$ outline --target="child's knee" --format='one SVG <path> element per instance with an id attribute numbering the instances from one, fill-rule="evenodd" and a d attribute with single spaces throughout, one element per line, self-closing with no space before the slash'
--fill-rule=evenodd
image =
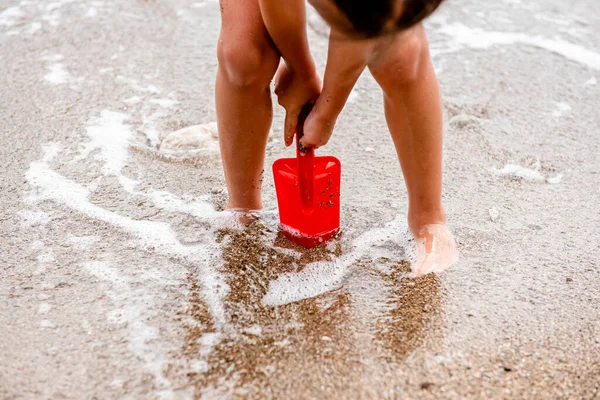
<path id="1" fill-rule="evenodd" d="M 377 55 L 369 66 L 370 71 L 379 84 L 384 88 L 410 85 L 419 79 L 423 63 L 427 62 L 428 52 L 429 51 L 427 39 L 423 31 L 421 29 L 403 40 L 395 40 L 388 46 L 381 50 L 381 54 Z"/>
<path id="2" fill-rule="evenodd" d="M 250 40 L 233 40 L 221 39 L 218 44 L 217 53 L 220 71 L 225 74 L 230 83 L 241 87 L 268 86 L 275 73 L 279 63 L 279 56 L 277 52 L 270 43 L 260 44 Z"/>

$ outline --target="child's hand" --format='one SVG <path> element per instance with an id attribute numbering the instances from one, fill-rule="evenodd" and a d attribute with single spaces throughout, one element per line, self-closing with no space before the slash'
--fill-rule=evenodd
<path id="1" fill-rule="evenodd" d="M 284 137 L 286 146 L 290 146 L 293 142 L 294 134 L 295 134 L 299 116 L 304 105 L 308 103 L 314 104 L 318 98 L 321 92 L 321 81 L 316 72 L 310 73 L 306 76 L 302 76 L 289 68 L 285 63 L 281 63 L 275 77 L 275 93 L 278 97 L 278 103 L 286 109 L 286 113 L 284 129 Z"/>
<path id="2" fill-rule="evenodd" d="M 324 101 L 321 97 L 316 105 L 310 113 L 307 118 L 304 125 L 304 135 L 300 141 L 303 147 L 311 147 L 318 148 L 327 144 L 333 132 L 334 127 L 337 120 L 337 115 L 323 115 L 323 111 L 319 106 L 319 102 Z"/>

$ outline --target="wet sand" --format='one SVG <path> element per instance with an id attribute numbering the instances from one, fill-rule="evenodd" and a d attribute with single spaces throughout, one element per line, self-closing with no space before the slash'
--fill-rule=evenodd
<path id="1" fill-rule="evenodd" d="M 282 144 L 283 111 L 276 109 L 264 175 L 265 212 L 242 229 L 222 210 L 226 197 L 216 138 L 207 125 L 196 139 L 206 147 L 196 150 L 172 138 L 170 151 L 159 148 L 165 137 L 177 129 L 214 122 L 215 47 L 220 11 L 216 1 L 0 1 L 0 117 L 0 205 L 0 398 L 390 398 L 596 398 L 600 397 L 600 339 L 599 204 L 600 46 L 599 4 L 588 1 L 505 1 L 484 5 L 472 0 L 449 1 L 427 24 L 433 57 L 442 88 L 446 123 L 444 196 L 461 261 L 443 275 L 407 278 L 414 247 L 404 222 L 407 200 L 401 174 L 385 124 L 380 91 L 370 76 L 360 78 L 329 145 L 318 153 L 335 155 L 342 161 L 342 233 L 329 243 L 310 250 L 299 248 L 278 233 L 275 195 L 270 166 L 275 159 L 293 154 Z M 313 19 L 309 39 L 320 69 L 325 65 L 326 40 Z"/>

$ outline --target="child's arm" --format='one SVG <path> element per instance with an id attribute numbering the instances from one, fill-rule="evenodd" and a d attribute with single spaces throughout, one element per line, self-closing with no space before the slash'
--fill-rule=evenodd
<path id="1" fill-rule="evenodd" d="M 262 17 L 265 25 L 276 47 L 285 61 L 289 69 L 302 76 L 310 77 L 316 73 L 316 69 L 314 61 L 310 53 L 307 36 L 306 27 L 306 13 L 304 0 L 286 0 L 283 2 L 280 0 L 259 0 Z"/>
<path id="2" fill-rule="evenodd" d="M 324 79 L 323 90 L 307 120 L 304 127 L 304 135 L 301 141 L 303 145 L 308 147 L 312 146 L 319 147 L 327 143 L 331 135 L 338 116 L 342 110 L 353 87 L 367 65 L 374 45 L 374 41 L 366 40 L 354 41 L 341 38 L 339 34 L 330 35 L 328 56 Z"/>
<path id="3" fill-rule="evenodd" d="M 265 25 L 275 45 L 285 62 L 280 68 L 275 79 L 275 91 L 278 97 L 278 102 L 286 109 L 285 130 L 285 137 L 286 145 L 291 145 L 301 109 L 307 103 L 315 103 L 321 91 L 321 83 L 316 71 L 316 67 L 310 52 L 307 38 L 306 25 L 306 14 L 304 0 L 259 0 L 262 17 Z"/>

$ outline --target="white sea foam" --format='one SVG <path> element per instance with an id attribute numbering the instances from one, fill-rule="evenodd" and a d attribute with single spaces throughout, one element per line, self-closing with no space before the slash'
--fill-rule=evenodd
<path id="1" fill-rule="evenodd" d="M 157 147 L 160 142 L 160 135 L 157 128 L 157 122 L 166 115 L 164 110 L 158 110 L 149 115 L 143 115 L 143 124 L 142 131 L 149 141 L 152 147 Z"/>
<path id="2" fill-rule="evenodd" d="M 207 6 L 208 5 L 218 4 L 218 0 L 204 0 L 202 1 L 193 3 L 192 6 L 192 8 L 203 8 Z"/>
<path id="3" fill-rule="evenodd" d="M 196 217 L 201 220 L 207 220 L 216 215 L 216 212 L 213 206 L 204 199 L 199 199 L 187 202 L 167 191 L 153 190 L 148 193 L 149 197 L 158 208 L 168 211 L 185 213 Z"/>
<path id="4" fill-rule="evenodd" d="M 399 259 L 404 255 L 414 260 L 414 254 L 398 254 L 401 252 L 410 249 L 409 236 L 403 217 L 399 216 L 383 227 L 371 229 L 361 235 L 353 241 L 352 250 L 333 261 L 312 263 L 308 265 L 298 273 L 285 273 L 269 283 L 268 291 L 262 299 L 263 304 L 271 306 L 283 305 L 308 298 L 315 297 L 341 286 L 351 266 L 363 257 L 376 258 L 383 256 L 395 259 Z"/>
<path id="5" fill-rule="evenodd" d="M 150 103 L 159 105 L 160 106 L 164 108 L 171 108 L 180 103 L 176 100 L 172 99 L 152 99 L 151 98 Z"/>
<path id="6" fill-rule="evenodd" d="M 555 117 L 559 118 L 564 116 L 568 114 L 572 109 L 572 108 L 568 103 L 562 102 L 557 102 L 556 105 L 556 110 L 553 111 L 552 115 Z"/>
<path id="7" fill-rule="evenodd" d="M 507 164 L 501 169 L 494 169 L 493 172 L 497 175 L 521 178 L 528 181 L 539 182 L 545 181 L 545 177 L 537 170 L 527 168 L 517 164 Z"/>
<path id="8" fill-rule="evenodd" d="M 140 102 L 141 101 L 141 97 L 139 96 L 133 96 L 126 99 L 123 99 L 122 101 L 127 104 L 136 104 Z"/>
<path id="9" fill-rule="evenodd" d="M 493 31 L 487 31 L 477 28 L 471 28 L 461 23 L 442 23 L 438 31 L 450 37 L 454 43 L 454 47 L 451 46 L 447 52 L 455 51 L 463 47 L 478 49 L 486 49 L 498 45 L 507 45 L 520 44 L 529 45 L 549 51 L 562 56 L 570 60 L 581 64 L 593 69 L 600 70 L 600 53 L 596 52 L 584 47 L 558 38 L 552 39 L 537 35 L 536 36 L 520 33 Z"/>
<path id="10" fill-rule="evenodd" d="M 89 190 L 83 185 L 75 182 L 52 170 L 48 164 L 52 159 L 51 155 L 56 155 L 56 144 L 44 148 L 44 155 L 43 160 L 31 163 L 26 175 L 28 182 L 36 190 L 28 196 L 26 202 L 31 203 L 46 201 L 53 201 L 65 206 L 92 218 L 122 229 L 137 238 L 139 247 L 168 257 L 177 257 L 193 265 L 200 265 L 205 266 L 198 270 L 203 290 L 202 292 L 217 326 L 222 327 L 226 325 L 226 319 L 223 307 L 222 300 L 227 294 L 229 288 L 221 275 L 210 265 L 213 260 L 213 249 L 207 245 L 186 246 L 181 244 L 176 235 L 169 224 L 162 222 L 135 220 L 98 206 L 89 201 Z M 116 158 L 117 162 L 121 159 Z"/>
<path id="11" fill-rule="evenodd" d="M 158 328 L 147 323 L 148 315 L 154 304 L 154 297 L 145 291 L 143 285 L 137 289 L 133 288 L 128 277 L 122 275 L 118 269 L 112 266 L 108 262 L 90 261 L 83 265 L 90 274 L 110 284 L 109 289 L 105 291 L 118 308 L 111 315 L 112 322 L 124 323 L 129 331 L 128 350 L 144 361 L 145 368 L 153 375 L 160 389 L 167 390 L 171 388 L 170 382 L 164 375 L 163 371 L 167 364 L 158 340 L 159 333 Z"/>
<path id="12" fill-rule="evenodd" d="M 125 114 L 104 109 L 98 117 L 92 119 L 86 129 L 86 133 L 90 140 L 83 148 L 80 155 L 73 161 L 78 161 L 87 157 L 92 151 L 99 150 L 101 158 L 105 161 L 101 170 L 105 176 L 112 176 L 117 177 L 126 190 L 130 192 L 134 189 L 137 182 L 122 175 L 121 171 L 125 164 L 128 154 L 128 146 L 132 134 L 130 126 L 123 123 L 130 117 Z"/>
<path id="13" fill-rule="evenodd" d="M 555 175 L 557 176 L 547 178 L 547 182 L 551 184 L 557 184 L 561 182 L 562 180 L 563 175 L 561 174 Z"/>
<path id="14" fill-rule="evenodd" d="M 253 325 L 249 327 L 244 329 L 244 332 L 255 336 L 261 336 L 262 334 L 262 329 L 260 325 Z"/>
<path id="15" fill-rule="evenodd" d="M 39 323 L 40 328 L 52 329 L 56 328 L 56 324 L 54 322 L 45 319 L 45 320 L 40 321 L 40 325 Z"/>
<path id="16" fill-rule="evenodd" d="M 361 99 L 359 98 L 361 97 L 356 88 L 353 88 L 348 97 L 347 102 L 349 104 L 351 104 L 356 102 Z"/>
<path id="17" fill-rule="evenodd" d="M 171 253 L 183 256 L 189 255 L 191 252 L 179 244 L 174 233 L 168 224 L 159 222 L 143 221 L 134 220 L 105 209 L 91 203 L 88 199 L 90 193 L 84 186 L 68 179 L 54 171 L 44 162 L 32 162 L 26 176 L 28 182 L 38 191 L 27 198 L 28 202 L 33 203 L 46 200 L 55 201 L 84 214 L 91 218 L 103 221 L 120 228 L 138 237 L 145 243 L 146 247 L 153 246 Z"/>
<path id="18" fill-rule="evenodd" d="M 589 80 L 585 82 L 585 85 L 592 86 L 593 86 L 597 85 L 597 81 L 596 77 L 592 76 Z"/>
<path id="19" fill-rule="evenodd" d="M 65 70 L 62 63 L 56 63 L 48 66 L 49 72 L 45 74 L 44 79 L 47 82 L 54 85 L 64 84 L 68 82 L 70 78 L 70 74 Z"/>
<path id="20" fill-rule="evenodd" d="M 18 23 L 24 16 L 23 11 L 17 6 L 12 6 L 7 8 L 0 12 L 0 26 L 5 26 L 9 27 L 14 25 Z"/>

